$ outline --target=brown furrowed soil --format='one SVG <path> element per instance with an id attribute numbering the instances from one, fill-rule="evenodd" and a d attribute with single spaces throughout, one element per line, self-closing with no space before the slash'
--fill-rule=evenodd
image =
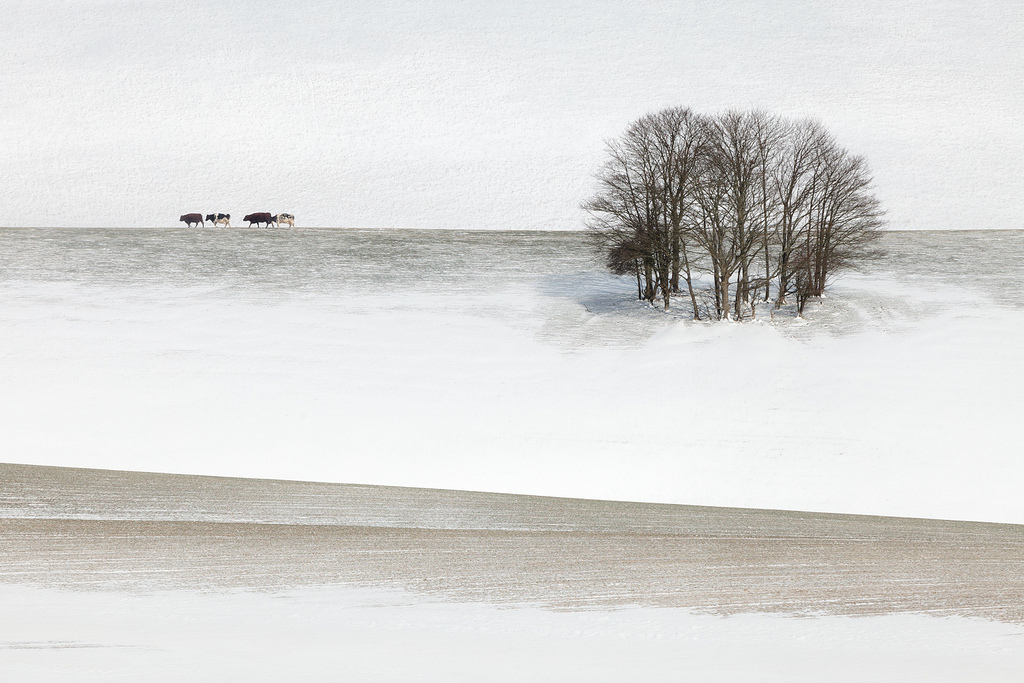
<path id="1" fill-rule="evenodd" d="M 538 605 L 555 609 L 613 608 L 628 605 L 683 607 L 712 613 L 865 614 L 924 613 L 1024 622 L 1024 526 L 965 522 L 596 501 L 422 489 L 189 476 L 0 464 L 0 582 L 84 589 L 158 590 L 281 589 L 300 586 L 347 585 L 399 587 L 449 600 Z"/>

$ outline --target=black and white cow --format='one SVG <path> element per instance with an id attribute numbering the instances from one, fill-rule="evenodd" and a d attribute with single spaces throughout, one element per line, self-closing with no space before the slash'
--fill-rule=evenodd
<path id="1" fill-rule="evenodd" d="M 279 226 L 282 224 L 286 224 L 290 226 L 288 227 L 294 228 L 294 215 L 287 213 L 282 213 L 273 217 L 273 222 Z"/>
<path id="2" fill-rule="evenodd" d="M 208 214 L 204 219 L 216 225 L 223 224 L 230 229 L 230 214 L 216 213 L 218 214 Z"/>

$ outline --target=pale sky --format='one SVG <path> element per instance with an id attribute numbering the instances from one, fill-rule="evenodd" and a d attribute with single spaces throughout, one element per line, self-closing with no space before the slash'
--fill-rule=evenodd
<path id="1" fill-rule="evenodd" d="M 0 54 L 0 226 L 174 226 L 182 212 L 229 212 L 238 224 L 242 215 L 254 211 L 293 212 L 299 226 L 526 229 L 580 229 L 584 218 L 578 207 L 593 189 L 592 175 L 604 157 L 604 142 L 647 111 L 678 104 L 704 113 L 743 107 L 820 119 L 849 150 L 867 157 L 892 229 L 1022 228 L 1024 160 L 1024 3 L 1013 1 L 856 2 L 721 0 L 711 2 L 498 0 L 0 0 L 5 33 Z"/>

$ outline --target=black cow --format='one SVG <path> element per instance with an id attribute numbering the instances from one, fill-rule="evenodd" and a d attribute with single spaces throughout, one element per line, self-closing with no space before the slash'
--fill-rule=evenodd
<path id="1" fill-rule="evenodd" d="M 205 224 L 203 221 L 203 216 L 198 213 L 189 213 L 181 216 L 179 220 L 186 223 L 187 227 L 191 227 L 195 224 L 202 224 L 205 228 Z"/>
<path id="2" fill-rule="evenodd" d="M 211 222 L 216 226 L 222 223 L 227 227 L 230 228 L 230 214 L 216 213 L 218 214 L 208 214 L 204 220 Z"/>
<path id="3" fill-rule="evenodd" d="M 255 223 L 258 225 L 262 223 L 269 227 L 270 223 L 273 222 L 273 216 L 267 212 L 259 212 L 246 215 L 243 219 L 244 221 L 248 222 L 250 227 Z"/>

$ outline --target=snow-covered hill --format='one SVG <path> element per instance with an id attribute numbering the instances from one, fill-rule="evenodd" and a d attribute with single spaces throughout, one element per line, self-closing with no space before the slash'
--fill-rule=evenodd
<path id="1" fill-rule="evenodd" d="M 0 299 L 0 451 L 8 462 L 446 488 L 660 502 L 862 513 L 1024 523 L 1019 413 L 1024 401 L 1024 304 L 1019 262 L 1024 246 L 1020 232 L 889 234 L 890 259 L 842 280 L 805 321 L 694 324 L 637 303 L 632 282 L 604 274 L 580 234 L 371 231 L 6 230 L 0 234 L 8 248 Z"/>
<path id="2" fill-rule="evenodd" d="M 1022 105 L 1024 23 L 1016 1 L 854 2 L 677 2 L 669 0 L 574 2 L 476 0 L 8 0 L 3 3 L 4 40 L 0 46 L 0 177 L 4 226 L 167 226 L 185 212 L 291 211 L 304 226 L 532 229 L 580 228 L 579 202 L 588 195 L 605 139 L 618 135 L 632 118 L 665 105 L 689 105 L 700 111 L 758 107 L 788 115 L 819 117 L 852 151 L 866 155 L 876 173 L 878 192 L 895 228 L 1019 228 L 1024 182 L 1024 134 L 1016 121 Z"/>

